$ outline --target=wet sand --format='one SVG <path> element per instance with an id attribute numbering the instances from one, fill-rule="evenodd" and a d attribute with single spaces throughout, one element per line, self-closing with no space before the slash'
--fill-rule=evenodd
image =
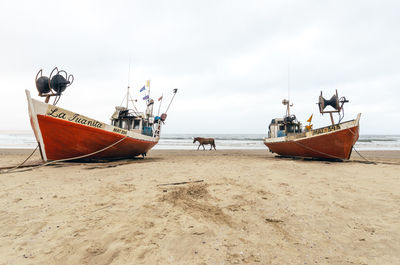
<path id="1" fill-rule="evenodd" d="M 106 163 L 63 163 L 16 173 L 0 174 L 0 264 L 372 264 L 400 264 L 400 151 L 365 151 L 360 154 L 377 164 L 367 164 L 355 152 L 350 162 L 334 162 L 276 158 L 266 150 L 196 151 L 168 150 L 154 150 L 144 159 L 125 160 Z M 0 153 L 0 167 L 17 165 L 25 159 L 31 150 L 3 149 Z M 30 163 L 38 163 L 41 158 L 36 154 Z M 172 183 L 191 182 L 195 183 L 172 185 Z"/>

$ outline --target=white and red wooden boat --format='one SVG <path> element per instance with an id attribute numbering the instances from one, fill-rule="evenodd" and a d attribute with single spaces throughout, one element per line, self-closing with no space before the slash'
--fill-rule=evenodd
<path id="1" fill-rule="evenodd" d="M 282 156 L 295 157 L 303 157 L 325 159 L 342 160 L 349 159 L 351 155 L 352 149 L 359 137 L 359 122 L 361 114 L 358 114 L 356 119 L 344 122 L 341 122 L 342 117 L 340 113 L 343 109 L 343 104 L 349 101 L 343 97 L 339 99 L 337 93 L 329 100 L 325 100 L 322 96 L 322 91 L 319 100 L 320 113 L 329 113 L 331 118 L 332 125 L 316 129 L 312 129 L 312 125 L 310 124 L 304 128 L 294 115 L 290 115 L 290 102 L 287 100 L 283 100 L 283 104 L 287 106 L 287 110 L 286 115 L 282 118 L 273 119 L 269 126 L 268 138 L 264 138 L 264 143 L 269 149 L 272 152 Z M 339 114 L 339 122 L 335 124 L 332 114 L 336 112 Z M 324 111 L 325 107 L 329 105 L 333 107 L 333 111 Z M 311 116 L 308 122 L 311 122 Z"/>
<path id="2" fill-rule="evenodd" d="M 66 160 L 76 160 L 83 159 L 87 160 L 131 158 L 140 155 L 145 155 L 151 148 L 157 144 L 160 138 L 160 129 L 167 115 L 162 113 L 161 117 L 153 117 L 153 105 L 154 101 L 150 99 L 147 102 L 147 108 L 145 113 L 139 113 L 134 110 L 128 109 L 129 91 L 128 86 L 127 101 L 127 107 L 117 107 L 111 119 L 111 124 L 107 124 L 84 116 L 78 113 L 67 110 L 52 104 L 48 104 L 49 98 L 54 95 L 56 103 L 66 87 L 72 83 L 73 77 L 67 75 L 64 71 L 59 71 L 55 68 L 57 74 L 48 78 L 44 76 L 39 77 L 40 70 L 36 78 L 36 85 L 39 92 L 39 96 L 46 96 L 46 102 L 42 102 L 31 98 L 30 92 L 26 90 L 31 125 L 40 149 L 43 161 Z M 62 77 L 63 73 L 65 73 L 66 78 Z M 58 81 L 52 81 L 58 78 Z M 173 91 L 175 96 L 176 90 Z"/>

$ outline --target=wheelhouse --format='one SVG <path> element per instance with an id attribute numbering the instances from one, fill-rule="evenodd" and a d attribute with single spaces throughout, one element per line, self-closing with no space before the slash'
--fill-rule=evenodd
<path id="1" fill-rule="evenodd" d="M 268 137 L 271 138 L 281 137 L 286 136 L 293 133 L 301 133 L 302 131 L 302 127 L 301 123 L 297 120 L 295 115 L 290 115 L 292 116 L 286 116 L 283 118 L 278 118 L 272 119 L 272 120 L 269 126 Z"/>

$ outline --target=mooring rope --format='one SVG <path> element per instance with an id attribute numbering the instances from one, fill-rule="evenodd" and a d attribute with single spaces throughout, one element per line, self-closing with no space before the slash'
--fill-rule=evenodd
<path id="1" fill-rule="evenodd" d="M 354 146 L 352 147 L 355 152 L 362 158 L 367 162 L 372 164 L 376 164 L 376 162 L 370 161 L 363 156 L 356 150 Z"/>
<path id="2" fill-rule="evenodd" d="M 321 151 L 319 151 L 317 150 L 302 144 L 297 142 L 298 141 L 292 141 L 295 143 L 303 147 L 315 152 L 328 156 L 332 158 L 338 159 L 341 160 L 349 160 L 347 159 L 343 159 L 339 157 L 325 153 Z"/>
<path id="3" fill-rule="evenodd" d="M 328 156 L 332 158 L 338 159 L 341 160 L 350 162 L 352 160 L 348 159 L 343 159 L 339 157 L 325 153 L 321 151 L 316 150 L 312 148 L 297 142 L 298 141 L 293 141 L 297 144 L 312 151 Z M 371 164 L 376 164 L 376 162 L 368 160 L 357 151 L 353 145 L 352 149 L 362 158 L 368 163 Z M 361 162 L 363 161 L 358 161 Z"/>
<path id="4" fill-rule="evenodd" d="M 18 165 L 12 168 L 7 170 L 7 172 L 4 172 L 6 173 L 14 170 L 19 168 L 27 162 L 36 151 L 38 149 L 39 145 L 40 144 L 38 144 L 31 154 L 21 163 Z M 3 172 L 0 172 L 0 173 L 4 173 Z"/>
<path id="5" fill-rule="evenodd" d="M 375 162 L 371 161 L 370 161 L 363 156 L 355 149 L 354 145 L 353 144 L 352 148 L 359 156 L 369 163 L 376 164 Z M 349 131 L 354 135 L 352 136 L 356 136 L 356 135 L 350 128 Z"/>
<path id="6" fill-rule="evenodd" d="M 15 171 L 17 169 L 30 158 L 37 149 L 39 145 L 36 148 L 28 158 L 22 163 L 16 167 L 13 168 L 2 172 L 0 172 L 0 174 L 10 173 L 19 172 L 23 172 L 31 170 L 45 166 L 51 164 L 68 161 L 81 159 L 82 158 L 88 157 L 104 151 L 112 147 L 126 139 L 129 136 L 125 136 L 116 142 L 97 151 L 87 154 L 79 156 L 63 159 L 55 160 L 44 163 L 30 168 L 28 169 Z"/>

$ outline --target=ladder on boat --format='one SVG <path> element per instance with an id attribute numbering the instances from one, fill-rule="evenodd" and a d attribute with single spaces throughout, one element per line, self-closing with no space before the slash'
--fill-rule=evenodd
<path id="1" fill-rule="evenodd" d="M 161 123 L 159 122 L 155 127 L 153 131 L 153 138 L 158 137 L 159 137 L 161 128 Z"/>

